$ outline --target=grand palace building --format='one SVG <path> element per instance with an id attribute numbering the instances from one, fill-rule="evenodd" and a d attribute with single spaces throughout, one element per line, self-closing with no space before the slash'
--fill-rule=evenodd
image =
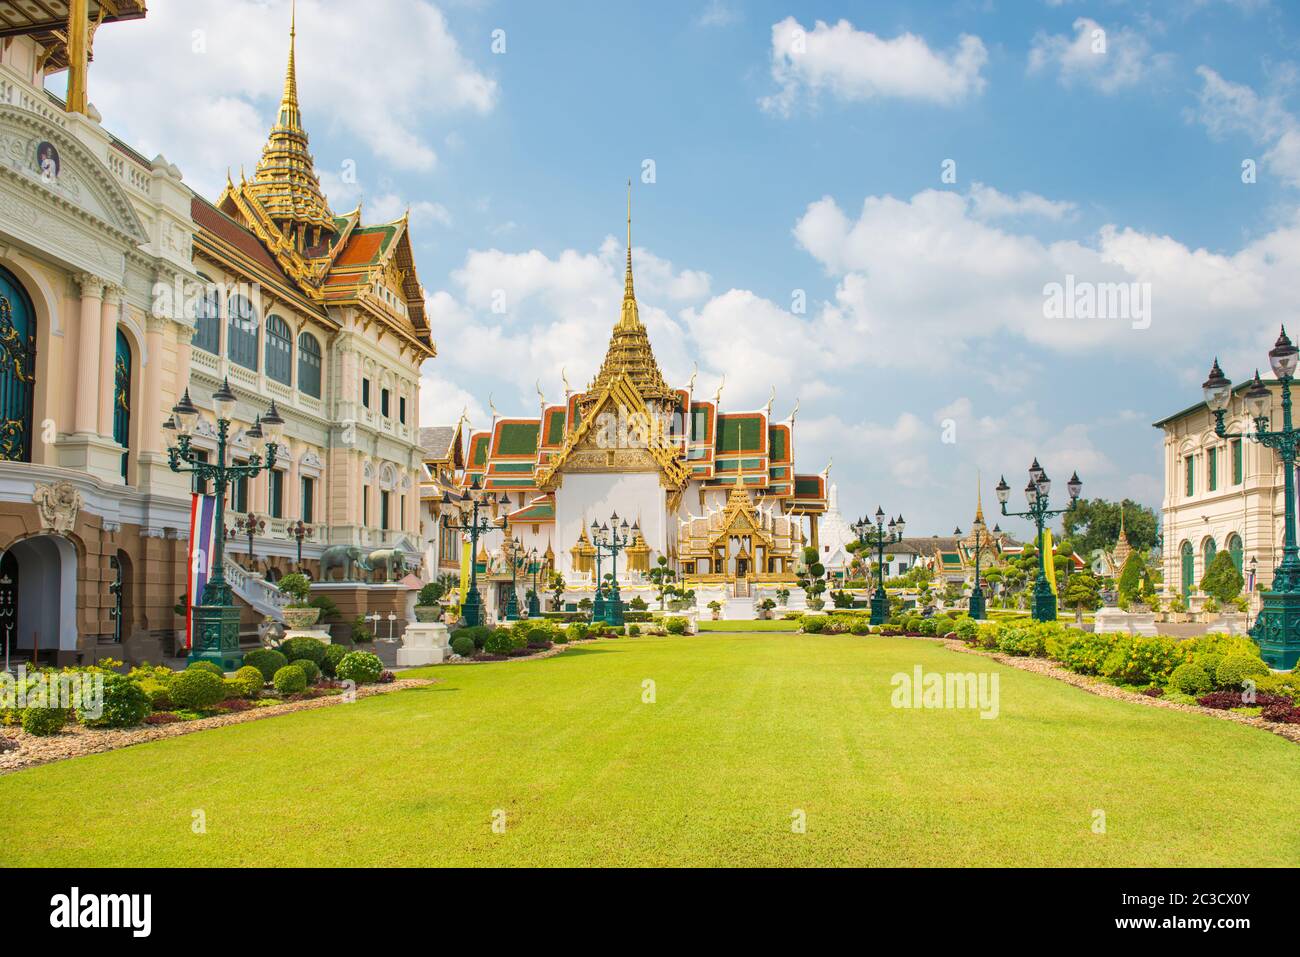
<path id="1" fill-rule="evenodd" d="M 232 431 L 235 462 L 262 449 L 257 418 L 273 399 L 286 422 L 274 469 L 232 487 L 227 505 L 227 571 L 249 622 L 259 621 L 279 597 L 268 584 L 298 561 L 294 523 L 310 527 L 300 547 L 308 571 L 326 546 L 403 550 L 418 564 L 422 550 L 421 485 L 429 476 L 418 420 L 419 365 L 435 355 L 406 220 L 366 224 L 362 209 L 333 211 L 319 186 L 298 101 L 293 28 L 281 102 L 257 168 L 210 197 L 197 196 L 163 155 L 148 159 L 110 134 L 86 96 L 93 33 L 145 15 L 144 2 L 73 0 L 69 3 L 6 5 L 0 13 L 0 502 L 0 637 L 19 653 L 69 661 L 122 652 L 115 642 L 136 643 L 134 658 L 172 652 L 184 620 L 174 609 L 186 588 L 191 481 L 168 464 L 170 409 L 187 390 L 210 424 L 195 433 L 194 447 L 215 453 L 211 394 L 227 381 L 238 399 Z M 44 90 L 45 76 L 65 69 L 69 75 L 66 103 Z"/>
<path id="2" fill-rule="evenodd" d="M 512 575 L 540 570 L 539 587 L 552 570 L 565 578 L 565 603 L 593 596 L 595 576 L 617 572 L 625 602 L 638 595 L 651 601 L 648 573 L 663 559 L 683 585 L 695 589 L 699 606 L 718 600 L 726 617 L 753 618 L 754 603 L 784 587 L 803 597 L 794 584 L 805 546 L 818 546 L 817 520 L 827 509 L 826 475 L 795 473 L 795 415 L 775 420 L 771 406 L 750 411 L 723 411 L 719 391 L 711 398 L 694 392 L 694 381 L 676 387 L 665 381 L 640 318 L 634 290 L 630 206 L 624 295 L 603 362 L 584 391 L 567 392 L 562 403 L 540 403 L 536 417 L 495 416 L 489 425 L 470 434 L 462 484 L 491 492 L 496 520 L 507 525 L 482 537 L 474 560 L 488 584 L 487 607 L 503 613 Z M 624 538 L 627 546 L 613 558 L 607 550 L 599 560 L 594 537 L 606 533 Z"/>

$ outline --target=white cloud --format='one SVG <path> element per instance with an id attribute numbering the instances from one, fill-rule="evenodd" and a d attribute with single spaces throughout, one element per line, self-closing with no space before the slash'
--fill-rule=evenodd
<path id="1" fill-rule="evenodd" d="M 450 226 L 452 222 L 451 214 L 442 204 L 425 200 L 409 203 L 396 193 L 387 193 L 363 204 L 364 218 L 370 222 L 391 222 L 398 219 L 409 210 L 411 224 L 417 227 L 436 223 L 443 226 Z"/>
<path id="2" fill-rule="evenodd" d="M 934 52 L 924 39 L 908 32 L 890 40 L 855 28 L 848 20 L 841 20 L 833 26 L 818 20 L 810 32 L 791 16 L 772 26 L 772 75 L 779 88 L 778 92 L 759 101 L 763 109 L 779 115 L 789 115 L 802 97 L 814 102 L 823 92 L 848 103 L 889 97 L 952 106 L 982 92 L 985 82 L 980 72 L 988 59 L 985 47 L 979 37 L 963 34 L 950 52 Z"/>
<path id="3" fill-rule="evenodd" d="M 1074 36 L 1038 32 L 1033 42 L 1029 56 L 1028 69 L 1031 75 L 1055 66 L 1061 85 L 1086 84 L 1108 95 L 1132 86 L 1151 74 L 1167 67 L 1171 61 L 1169 55 L 1153 53 L 1147 39 L 1128 27 L 1109 31 L 1088 17 L 1079 17 L 1073 22 Z"/>
<path id="4" fill-rule="evenodd" d="M 742 16 L 738 8 L 725 0 L 709 0 L 696 19 L 696 25 L 703 27 L 720 27 L 729 26 L 741 20 Z"/>
<path id="5" fill-rule="evenodd" d="M 164 152 L 200 192 L 213 197 L 224 182 L 227 168 L 255 167 L 282 91 L 288 47 L 289 0 L 189 0 L 152 6 L 147 20 L 99 33 L 89 89 L 107 127 L 147 155 Z M 427 0 L 369 0 L 362 16 L 353 5 L 304 0 L 298 6 L 297 58 L 299 94 L 308 131 L 320 138 L 329 130 L 355 143 L 361 179 L 381 181 L 385 169 L 429 170 L 437 163 L 428 125 L 451 114 L 482 114 L 492 110 L 498 95 L 496 83 L 464 56 L 441 11 Z"/>
<path id="6" fill-rule="evenodd" d="M 1010 196 L 982 183 L 974 182 L 970 190 L 973 216 L 981 220 L 1027 217 L 1038 217 L 1059 222 L 1073 217 L 1077 211 L 1077 205 L 1069 201 L 1053 201 L 1032 192 L 1022 192 L 1015 196 Z"/>
<path id="7" fill-rule="evenodd" d="M 1285 107 L 1279 95 L 1260 96 L 1249 86 L 1228 81 L 1210 67 L 1200 66 L 1196 71 L 1202 81 L 1197 110 L 1191 115 L 1204 126 L 1213 137 L 1220 138 L 1232 133 L 1242 133 L 1257 145 L 1264 146 L 1263 165 L 1290 186 L 1300 186 L 1300 122 Z"/>

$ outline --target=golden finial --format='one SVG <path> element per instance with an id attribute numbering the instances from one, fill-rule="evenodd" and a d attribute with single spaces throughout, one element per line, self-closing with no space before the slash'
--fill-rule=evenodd
<path id="1" fill-rule="evenodd" d="M 693 371 L 687 386 L 689 392 L 693 393 L 694 388 L 698 372 L 698 362 L 695 362 L 693 366 Z"/>
<path id="2" fill-rule="evenodd" d="M 776 397 L 776 388 L 773 384 L 769 399 L 766 405 L 765 412 L 766 417 L 770 420 L 773 405 Z"/>
<path id="3" fill-rule="evenodd" d="M 546 401 L 540 382 L 540 378 L 536 382 L 536 390 L 539 397 L 539 402 L 544 412 L 546 405 Z"/>
<path id="4" fill-rule="evenodd" d="M 977 529 L 985 524 L 984 515 L 982 509 L 982 480 L 980 471 L 977 468 L 977 508 L 974 525 Z"/>
<path id="5" fill-rule="evenodd" d="M 489 407 L 494 424 L 499 415 L 499 414 L 494 404 L 493 396 L 490 392 L 488 399 Z"/>
<path id="6" fill-rule="evenodd" d="M 572 392 L 569 382 L 567 378 L 567 371 L 563 366 L 561 372 L 561 377 L 565 390 L 566 404 Z"/>
<path id="7" fill-rule="evenodd" d="M 788 417 L 788 422 L 792 424 L 794 423 L 796 417 L 800 407 L 800 401 L 797 396 L 795 405 Z"/>
<path id="8" fill-rule="evenodd" d="M 632 261 L 631 219 L 631 179 L 627 184 L 627 247 L 625 277 L 625 290 L 620 319 L 618 325 L 619 329 L 637 329 L 640 325 L 639 314 L 634 292 Z"/>
<path id="9" fill-rule="evenodd" d="M 725 373 L 723 373 L 714 397 L 713 402 L 716 410 L 720 408 L 720 400 L 723 389 L 725 385 Z"/>

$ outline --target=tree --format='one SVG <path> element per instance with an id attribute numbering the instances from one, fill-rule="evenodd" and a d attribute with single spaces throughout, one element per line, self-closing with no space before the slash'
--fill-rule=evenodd
<path id="1" fill-rule="evenodd" d="M 1230 554 L 1224 550 L 1217 553 L 1211 562 L 1200 583 L 1201 590 L 1215 599 L 1222 605 L 1235 599 L 1241 592 L 1244 586 L 1244 580 Z"/>
<path id="2" fill-rule="evenodd" d="M 804 549 L 803 565 L 799 573 L 798 582 L 809 600 L 819 600 L 820 595 L 826 591 L 827 586 L 824 579 L 825 567 L 818 560 L 817 548 L 809 546 Z"/>
<path id="3" fill-rule="evenodd" d="M 1119 503 L 1099 499 L 1079 500 L 1071 504 L 1061 518 L 1066 538 L 1070 539 L 1079 555 L 1089 555 L 1096 549 L 1111 550 L 1118 539 L 1121 523 L 1121 508 L 1126 536 L 1135 551 L 1146 554 L 1158 543 L 1158 522 L 1154 510 L 1126 498 Z"/>
<path id="4" fill-rule="evenodd" d="M 1084 610 L 1094 610 L 1101 605 L 1099 581 L 1091 574 L 1086 572 L 1079 572 L 1071 576 L 1069 583 L 1062 596 L 1063 603 L 1077 612 Z"/>
<path id="5" fill-rule="evenodd" d="M 554 610 L 559 611 L 562 607 L 563 594 L 566 589 L 566 583 L 562 575 L 557 572 L 553 572 L 549 584 L 552 597 Z"/>
<path id="6" fill-rule="evenodd" d="M 669 567 L 667 557 L 660 555 L 656 566 L 647 574 L 656 588 L 661 610 L 663 610 L 666 597 L 674 591 L 672 583 L 676 578 L 675 572 Z"/>
<path id="7" fill-rule="evenodd" d="M 1135 550 L 1128 556 L 1120 573 L 1118 584 L 1118 596 L 1121 602 L 1125 605 L 1140 598 L 1144 592 L 1150 590 L 1145 581 L 1145 568 L 1142 556 Z"/>

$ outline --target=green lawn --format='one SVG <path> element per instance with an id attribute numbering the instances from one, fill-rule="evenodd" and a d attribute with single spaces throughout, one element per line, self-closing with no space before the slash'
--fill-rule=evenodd
<path id="1" fill-rule="evenodd" d="M 444 864 L 1015 865 L 1297 865 L 1300 859 L 1295 813 L 1300 786 L 1300 748 L 1274 735 L 1224 721 L 1100 698 L 1058 682 L 915 640 L 827 636 L 717 634 L 688 638 L 616 639 L 585 645 L 544 661 L 428 669 L 442 684 L 294 715 L 242 724 L 0 776 L 0 865 L 440 865 Z M 1000 676 L 1000 717 L 982 721 L 974 711 L 892 709 L 890 677 L 919 665 L 934 671 L 992 670 Z M 657 703 L 641 703 L 645 679 L 655 681 Z M 806 813 L 807 833 L 791 833 L 794 811 Z M 1105 811 L 1106 834 L 1092 833 L 1094 810 Z M 203 811 L 207 833 L 192 833 L 192 814 Z M 504 810 L 506 832 L 493 833 L 492 815 Z"/>
<path id="2" fill-rule="evenodd" d="M 800 625 L 799 621 L 778 619 L 768 620 L 719 620 L 703 619 L 697 621 L 697 627 L 702 632 L 746 632 L 750 633 L 765 632 L 797 632 Z"/>

